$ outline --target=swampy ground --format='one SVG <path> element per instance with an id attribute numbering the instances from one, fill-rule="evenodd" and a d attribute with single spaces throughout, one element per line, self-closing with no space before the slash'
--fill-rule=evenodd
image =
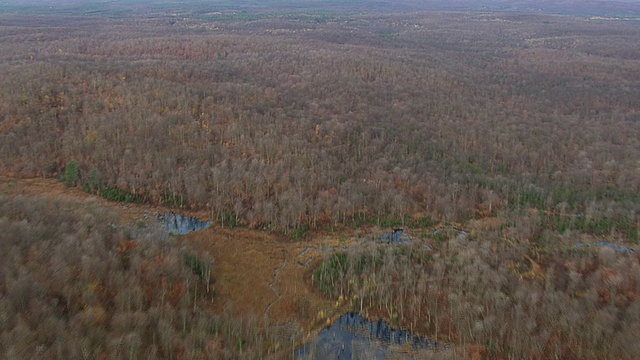
<path id="1" fill-rule="evenodd" d="M 354 245 L 362 232 L 348 229 L 334 232 L 318 232 L 308 237 L 313 240 L 294 241 L 280 234 L 243 228 L 230 229 L 219 226 L 212 226 L 207 229 L 177 237 L 178 244 L 186 243 L 200 252 L 209 252 L 215 259 L 215 267 L 212 275 L 215 282 L 215 299 L 208 305 L 211 312 L 229 312 L 237 316 L 251 314 L 268 318 L 269 322 L 284 324 L 293 321 L 311 335 L 327 324 L 329 318 L 339 316 L 345 308 L 344 303 L 337 306 L 334 301 L 323 298 L 310 284 L 310 272 L 314 263 L 325 255 L 318 251 L 306 251 L 303 257 L 299 256 L 306 248 L 327 249 Z M 100 206 L 110 209 L 118 215 L 119 227 L 161 227 L 152 217 L 168 212 L 174 212 L 208 221 L 211 215 L 204 212 L 191 212 L 180 209 L 149 205 L 112 202 L 77 189 L 67 187 L 57 180 L 39 178 L 23 179 L 0 177 L 0 195 L 45 199 L 52 201 L 96 201 Z"/>
<path id="2" fill-rule="evenodd" d="M 169 211 L 207 221 L 211 219 L 210 213 L 158 206 L 112 202 L 51 179 L 21 179 L 2 177 L 0 181 L 0 205 L 25 202 L 43 203 L 58 209 L 56 203 L 90 204 L 112 214 L 107 225 L 119 231 L 120 240 L 104 258 L 129 262 L 128 249 L 144 248 L 148 242 L 163 242 L 177 249 L 163 249 L 160 256 L 140 254 L 141 274 L 147 283 L 141 285 L 150 308 L 147 316 L 153 317 L 154 287 L 163 287 L 161 307 L 174 306 L 177 314 L 167 317 L 186 339 L 201 338 L 188 350 L 172 340 L 157 353 L 202 356 L 265 358 L 286 358 L 345 313 L 360 310 L 365 318 L 382 320 L 444 345 L 446 352 L 429 352 L 445 358 L 493 358 L 527 356 L 580 358 L 627 357 L 637 346 L 633 339 L 639 328 L 636 315 L 640 309 L 637 299 L 639 287 L 637 245 L 622 241 L 618 235 L 594 236 L 571 233 L 545 235 L 554 241 L 533 243 L 529 237 L 521 238 L 512 229 L 544 214 L 532 210 L 516 216 L 475 218 L 461 224 L 436 225 L 421 229 L 406 229 L 412 245 L 390 245 L 380 240 L 392 230 L 372 226 L 308 232 L 303 239 L 294 240 L 279 232 L 238 227 L 230 229 L 215 223 L 207 229 L 180 236 L 167 235 L 156 217 Z M 102 314 L 87 329 L 114 331 L 123 317 L 109 315 L 110 302 L 122 303 L 118 289 L 98 291 L 110 281 L 92 281 L 90 268 L 88 280 L 72 275 L 83 295 L 66 295 L 66 303 L 54 286 L 40 294 L 65 303 L 62 318 L 76 306 L 80 314 L 68 320 L 71 326 L 89 310 Z M 172 286 L 170 277 L 150 277 L 154 266 L 185 267 L 184 261 L 201 282 L 200 286 L 187 276 Z M 26 310 L 35 305 L 27 301 L 29 290 L 18 291 L 19 279 L 4 285 L 13 308 Z M 26 249 L 24 266 L 31 266 L 40 253 L 47 262 L 46 250 Z M 119 353 L 95 344 L 95 354 Z M 213 259 L 210 276 L 202 259 Z M 19 221 L 11 211 L 2 220 Z M 92 296 L 102 297 L 104 305 L 96 306 Z M 186 327 L 187 315 L 192 316 L 194 323 Z M 21 272 L 4 271 L 21 279 Z M 224 314 L 226 321 L 208 317 Z M 161 260 L 171 256 L 178 261 L 173 263 Z M 591 345 L 594 336 L 606 339 Z M 74 267 L 85 269 L 83 260 Z M 152 334 L 151 349 L 157 344 Z M 156 331 L 164 331 L 160 323 Z M 28 342 L 25 349 L 35 346 Z"/>
<path id="3" fill-rule="evenodd" d="M 214 258 L 215 264 L 211 275 L 215 295 L 203 304 L 204 310 L 214 314 L 225 314 L 238 319 L 249 317 L 264 318 L 264 324 L 279 326 L 292 326 L 296 328 L 295 348 L 313 340 L 319 332 L 353 308 L 347 299 L 323 295 L 312 283 L 312 272 L 328 255 L 343 251 L 362 250 L 365 245 L 375 244 L 386 246 L 386 242 L 380 240 L 391 230 L 370 227 L 357 229 L 343 228 L 333 231 L 329 230 L 309 232 L 304 239 L 293 240 L 281 233 L 237 227 L 232 229 L 215 224 L 206 229 L 179 236 L 167 234 L 158 220 L 158 216 L 168 212 L 178 213 L 206 221 L 211 217 L 209 213 L 188 211 L 184 209 L 109 201 L 76 188 L 69 188 L 56 179 L 33 178 L 27 179 L 0 177 L 0 195 L 9 198 L 22 197 L 25 201 L 40 200 L 51 203 L 60 202 L 97 203 L 99 207 L 116 214 L 118 228 L 135 230 L 136 234 L 147 234 L 133 241 L 165 241 L 168 235 L 176 239 L 176 247 L 186 246 L 196 253 L 208 253 Z M 373 319 L 391 319 L 383 312 L 374 310 L 368 315 Z"/>

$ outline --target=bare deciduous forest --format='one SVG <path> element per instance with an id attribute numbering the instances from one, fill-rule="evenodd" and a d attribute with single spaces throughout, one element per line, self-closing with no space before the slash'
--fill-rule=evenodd
<path id="1" fill-rule="evenodd" d="M 404 227 L 430 247 L 377 248 L 325 256 L 303 274 L 317 304 L 342 298 L 340 308 L 356 310 L 452 344 L 452 358 L 479 354 L 486 358 L 632 358 L 638 355 L 640 263 L 637 252 L 575 247 L 600 241 L 636 249 L 640 238 L 640 33 L 637 21 L 525 13 L 435 12 L 387 13 L 333 9 L 286 9 L 252 12 L 229 9 L 175 13 L 161 11 L 142 18 L 114 11 L 104 13 L 0 14 L 0 173 L 12 179 L 52 178 L 106 200 L 157 206 L 206 214 L 218 229 L 239 227 L 293 241 L 313 241 L 315 236 Z M 261 320 L 259 311 L 241 321 L 232 311 L 219 314 L 206 304 L 225 301 L 205 293 L 215 277 L 216 254 L 204 255 L 193 241 L 145 242 L 128 238 L 101 206 L 12 195 L 0 197 L 0 348 L 8 358 L 155 357 L 165 358 L 290 356 L 282 344 L 301 341 L 299 332 Z M 468 230 L 468 238 L 433 233 L 436 223 Z"/>
<path id="2" fill-rule="evenodd" d="M 216 314 L 207 310 L 212 298 L 210 270 L 215 261 L 208 255 L 172 241 L 133 241 L 114 227 L 115 215 L 94 202 L 52 202 L 28 196 L 18 196 L 10 198 L 0 197 L 0 253 L 2 281 L 0 285 L 0 345 L 5 359 L 38 358 L 56 359 L 137 358 L 264 358 L 275 351 L 267 344 L 275 336 L 287 338 L 287 328 L 262 326 L 262 319 L 256 316 L 232 317 L 228 313 Z"/>

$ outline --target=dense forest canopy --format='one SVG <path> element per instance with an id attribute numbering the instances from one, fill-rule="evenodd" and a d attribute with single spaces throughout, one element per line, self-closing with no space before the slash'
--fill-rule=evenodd
<path id="1" fill-rule="evenodd" d="M 251 226 L 270 226 L 281 229 L 373 221 L 379 224 L 406 224 L 426 218 L 460 220 L 506 207 L 532 206 L 554 213 L 586 214 L 587 218 L 624 219 L 626 225 L 606 228 L 637 238 L 637 216 L 640 185 L 639 148 L 640 66 L 639 28 L 633 23 L 598 21 L 577 18 L 516 14 L 422 13 L 395 15 L 374 15 L 333 12 L 288 12 L 264 15 L 207 13 L 174 19 L 128 20 L 90 17 L 22 16 L 4 15 L 1 31 L 1 87 L 0 166 L 3 172 L 23 176 L 61 176 L 70 163 L 75 167 L 75 182 L 92 192 L 107 193 L 114 198 L 166 203 L 209 210 L 217 217 L 227 217 Z"/>

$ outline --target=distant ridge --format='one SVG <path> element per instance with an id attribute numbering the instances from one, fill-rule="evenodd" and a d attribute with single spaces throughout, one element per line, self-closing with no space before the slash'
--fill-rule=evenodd
<path id="1" fill-rule="evenodd" d="M 640 1 L 634 0 L 624 0 L 620 1 L 602 0 L 598 1 L 588 0 L 486 0 L 477 1 L 471 0 L 436 0 L 428 1 L 408 0 L 392 1 L 376 1 L 380 6 L 399 11 L 412 9 L 417 10 L 434 10 L 483 11 L 528 12 L 586 16 L 610 16 L 631 17 L 640 16 Z"/>
<path id="2" fill-rule="evenodd" d="M 50 12 L 81 12 L 88 9 L 94 16 L 100 13 L 109 14 L 113 11 L 128 11 L 144 13 L 148 11 L 178 11 L 182 13 L 198 13 L 205 9 L 230 9 L 243 12 L 270 11 L 338 10 L 376 12 L 451 11 L 514 12 L 525 12 L 530 13 L 633 18 L 640 17 L 640 0 L 467 0 L 351 0 L 338 2 L 334 0 L 246 0 L 242 1 L 226 0 L 213 1 L 201 0 L 189 0 L 177 2 L 169 2 L 162 0 L 140 0 L 128 2 L 112 0 L 0 0 L 0 12 L 27 12 L 31 13 Z"/>

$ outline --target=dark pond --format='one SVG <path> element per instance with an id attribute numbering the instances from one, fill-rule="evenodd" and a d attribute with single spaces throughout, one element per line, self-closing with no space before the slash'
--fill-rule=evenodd
<path id="1" fill-rule="evenodd" d="M 191 232 L 202 230 L 208 228 L 211 224 L 211 222 L 204 222 L 192 217 L 185 216 L 169 212 L 163 214 L 158 216 L 156 219 L 166 227 L 168 233 L 174 235 L 183 235 L 187 234 Z"/>
<path id="2" fill-rule="evenodd" d="M 409 236 L 405 233 L 403 229 L 394 229 L 391 233 L 387 233 L 380 236 L 380 240 L 391 244 L 411 244 L 411 240 Z"/>
<path id="3" fill-rule="evenodd" d="M 328 328 L 322 330 L 314 341 L 296 350 L 294 354 L 294 359 L 412 359 L 411 352 L 422 351 L 445 350 L 444 346 L 422 338 L 414 336 L 409 332 L 398 329 L 392 329 L 390 325 L 382 321 L 371 322 L 361 317 L 356 313 L 350 313 L 342 316 Z"/>

